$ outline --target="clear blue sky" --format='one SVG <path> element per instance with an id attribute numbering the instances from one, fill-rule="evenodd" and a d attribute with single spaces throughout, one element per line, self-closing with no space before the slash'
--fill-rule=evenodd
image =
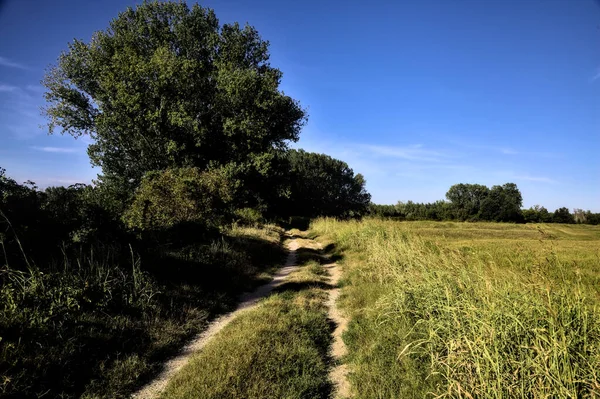
<path id="1" fill-rule="evenodd" d="M 271 44 L 272 63 L 284 72 L 282 89 L 307 107 L 310 119 L 295 147 L 329 154 L 348 162 L 353 169 L 366 175 L 368 188 L 376 203 L 394 203 L 399 200 L 430 201 L 441 199 L 452 184 L 462 182 L 490 185 L 517 182 L 527 207 L 540 203 L 552 210 L 561 206 L 600 210 L 600 3 L 593 0 L 528 0 L 300 1 L 243 1 L 211 0 L 200 4 L 214 8 L 221 22 L 250 22 Z M 39 82 L 45 70 L 73 38 L 87 39 L 134 1 L 53 1 L 11 0 L 0 3 L 0 164 L 16 180 L 32 179 L 42 186 L 90 181 L 99 171 L 91 169 L 85 150 L 86 139 L 46 135 L 38 109 L 43 103 Z"/>

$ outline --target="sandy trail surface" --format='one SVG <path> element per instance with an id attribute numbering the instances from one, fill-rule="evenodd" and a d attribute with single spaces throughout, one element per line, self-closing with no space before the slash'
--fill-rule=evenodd
<path id="1" fill-rule="evenodd" d="M 324 266 L 328 271 L 330 275 L 330 283 L 333 287 L 329 292 L 329 297 L 327 305 L 329 310 L 329 318 L 334 321 L 336 326 L 333 335 L 333 341 L 331 353 L 334 363 L 330 373 L 330 380 L 334 383 L 336 396 L 338 398 L 350 398 L 350 385 L 347 377 L 348 373 L 347 365 L 342 363 L 343 358 L 347 353 L 347 348 L 341 336 L 346 330 L 348 326 L 348 320 L 340 310 L 336 304 L 340 294 L 339 282 L 342 273 L 340 267 L 337 263 L 332 263 Z"/>

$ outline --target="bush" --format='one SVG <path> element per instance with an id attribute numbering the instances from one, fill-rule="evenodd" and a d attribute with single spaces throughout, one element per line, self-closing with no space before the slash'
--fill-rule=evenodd
<path id="1" fill-rule="evenodd" d="M 234 214 L 236 222 L 242 225 L 251 226 L 256 226 L 262 224 L 264 221 L 262 214 L 259 210 L 252 208 L 244 208 L 240 209 L 234 210 Z"/>
<path id="2" fill-rule="evenodd" d="M 196 168 L 180 168 L 146 173 L 134 196 L 133 202 L 122 218 L 128 227 L 142 231 L 163 230 L 168 230 L 183 224 L 195 224 L 207 228 L 218 227 L 228 212 L 229 205 L 234 197 L 236 184 L 226 169 L 215 169 L 203 172 Z"/>

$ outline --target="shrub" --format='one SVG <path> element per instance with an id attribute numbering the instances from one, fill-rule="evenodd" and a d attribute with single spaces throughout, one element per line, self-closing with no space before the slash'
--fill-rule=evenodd
<path id="1" fill-rule="evenodd" d="M 227 213 L 229 205 L 233 199 L 236 184 L 226 169 L 215 169 L 203 172 L 196 168 L 180 168 L 146 173 L 134 196 L 133 202 L 122 218 L 128 227 L 142 231 L 149 230 L 167 230 L 182 224 L 196 224 L 205 227 L 217 227 Z"/>
<path id="2" fill-rule="evenodd" d="M 264 222 L 262 214 L 259 210 L 252 208 L 243 208 L 235 210 L 234 214 L 237 222 L 242 225 L 251 226 L 255 226 L 259 225 Z"/>

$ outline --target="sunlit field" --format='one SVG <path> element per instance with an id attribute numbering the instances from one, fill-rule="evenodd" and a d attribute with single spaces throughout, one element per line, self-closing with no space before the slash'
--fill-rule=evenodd
<path id="1" fill-rule="evenodd" d="M 344 338 L 350 349 L 347 359 L 352 371 L 350 378 L 357 398 L 451 397 L 524 398 L 558 397 L 571 398 L 597 397 L 600 392 L 600 227 L 576 225 L 526 225 L 479 223 L 398 222 L 367 219 L 361 222 L 344 222 L 320 218 L 311 225 L 312 232 L 322 240 L 333 242 L 343 259 L 345 278 L 342 303 L 352 321 Z"/>

